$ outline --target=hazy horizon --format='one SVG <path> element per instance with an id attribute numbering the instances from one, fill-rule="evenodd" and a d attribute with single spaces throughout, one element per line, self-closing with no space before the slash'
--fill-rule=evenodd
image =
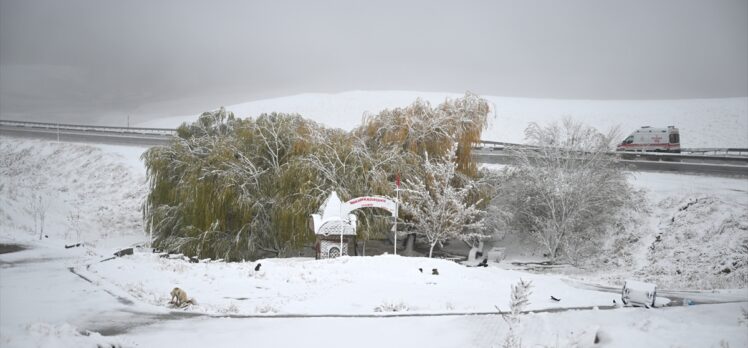
<path id="1" fill-rule="evenodd" d="M 360 2 L 327 0 L 319 2 L 281 1 L 269 3 L 226 1 L 205 3 L 196 1 L 110 1 L 0 0 L 0 118 L 99 123 L 131 116 L 134 122 L 162 116 L 194 114 L 220 106 L 304 93 L 336 93 L 355 90 L 372 91 L 396 90 L 461 93 L 468 90 L 485 95 L 532 98 L 610 100 L 724 98 L 748 96 L 748 2 L 739 0 L 618 2 L 612 1 L 552 1 L 494 2 L 466 1 Z"/>

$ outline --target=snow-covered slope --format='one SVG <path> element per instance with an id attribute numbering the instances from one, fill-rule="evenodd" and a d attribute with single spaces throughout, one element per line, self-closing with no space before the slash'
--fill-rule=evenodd
<path id="1" fill-rule="evenodd" d="M 518 98 L 484 96 L 493 106 L 494 112 L 489 129 L 484 132 L 482 139 L 520 143 L 524 141 L 524 130 L 530 122 L 544 123 L 558 121 L 567 116 L 603 130 L 619 126 L 623 136 L 644 125 L 663 127 L 673 125 L 680 128 L 682 147 L 735 147 L 748 148 L 748 98 L 703 99 L 683 100 L 565 100 Z M 407 106 L 418 97 L 435 105 L 449 98 L 458 97 L 462 94 L 447 93 L 400 91 L 354 91 L 335 94 L 303 94 L 226 106 L 240 118 L 255 117 L 263 113 L 276 112 L 296 113 L 329 126 L 349 130 L 361 124 L 363 113 L 377 113 L 383 109 Z M 196 110 L 195 115 L 157 119 L 139 124 L 144 127 L 177 127 L 183 122 L 193 122 L 203 110 Z"/>
<path id="2" fill-rule="evenodd" d="M 600 260 L 607 261 L 597 268 L 609 282 L 619 282 L 633 274 L 638 278 L 657 283 L 664 288 L 679 289 L 744 288 L 748 286 L 748 180 L 739 178 L 719 178 L 702 176 L 641 172 L 631 178 L 632 185 L 644 191 L 636 203 L 641 210 L 622 219 L 626 233 L 613 233 L 609 242 L 614 246 L 609 249 L 611 254 L 602 255 Z"/>
<path id="3" fill-rule="evenodd" d="M 89 145 L 0 137 L 0 229 L 0 238 L 9 241 L 23 242 L 39 238 L 31 205 L 40 198 L 45 211 L 44 233 L 49 239 L 62 240 L 68 243 L 81 241 L 105 243 L 110 238 L 117 237 L 115 243 L 122 243 L 121 237 L 128 236 L 133 240 L 143 241 L 141 205 L 147 190 L 144 167 L 139 158 L 145 148 L 102 145 Z"/>

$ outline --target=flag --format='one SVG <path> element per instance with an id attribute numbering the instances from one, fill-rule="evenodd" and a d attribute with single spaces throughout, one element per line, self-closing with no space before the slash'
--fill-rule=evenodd
<path id="1" fill-rule="evenodd" d="M 395 179 L 396 184 L 396 188 L 399 189 L 400 187 L 400 175 L 401 174 L 397 173 Z"/>

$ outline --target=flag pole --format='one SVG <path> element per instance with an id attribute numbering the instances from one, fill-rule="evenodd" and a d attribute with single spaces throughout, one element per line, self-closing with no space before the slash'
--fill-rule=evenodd
<path id="1" fill-rule="evenodd" d="M 400 187 L 400 176 L 398 172 L 396 175 L 396 206 L 394 218 L 393 233 L 394 233 L 393 240 L 394 240 L 393 247 L 394 251 L 394 255 L 397 255 L 397 221 L 399 213 Z"/>

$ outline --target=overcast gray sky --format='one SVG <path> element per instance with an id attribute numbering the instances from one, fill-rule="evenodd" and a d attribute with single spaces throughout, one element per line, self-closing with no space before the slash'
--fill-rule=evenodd
<path id="1" fill-rule="evenodd" d="M 748 0 L 680 0 L 614 1 L 600 0 L 494 1 L 214 1 L 0 0 L 0 117 L 7 119 L 62 120 L 100 122 L 100 117 L 110 117 L 188 114 L 250 100 L 309 92 L 340 92 L 350 90 L 407 90 L 457 92 L 471 91 L 491 95 L 550 98 L 600 99 L 668 99 L 748 96 Z"/>

